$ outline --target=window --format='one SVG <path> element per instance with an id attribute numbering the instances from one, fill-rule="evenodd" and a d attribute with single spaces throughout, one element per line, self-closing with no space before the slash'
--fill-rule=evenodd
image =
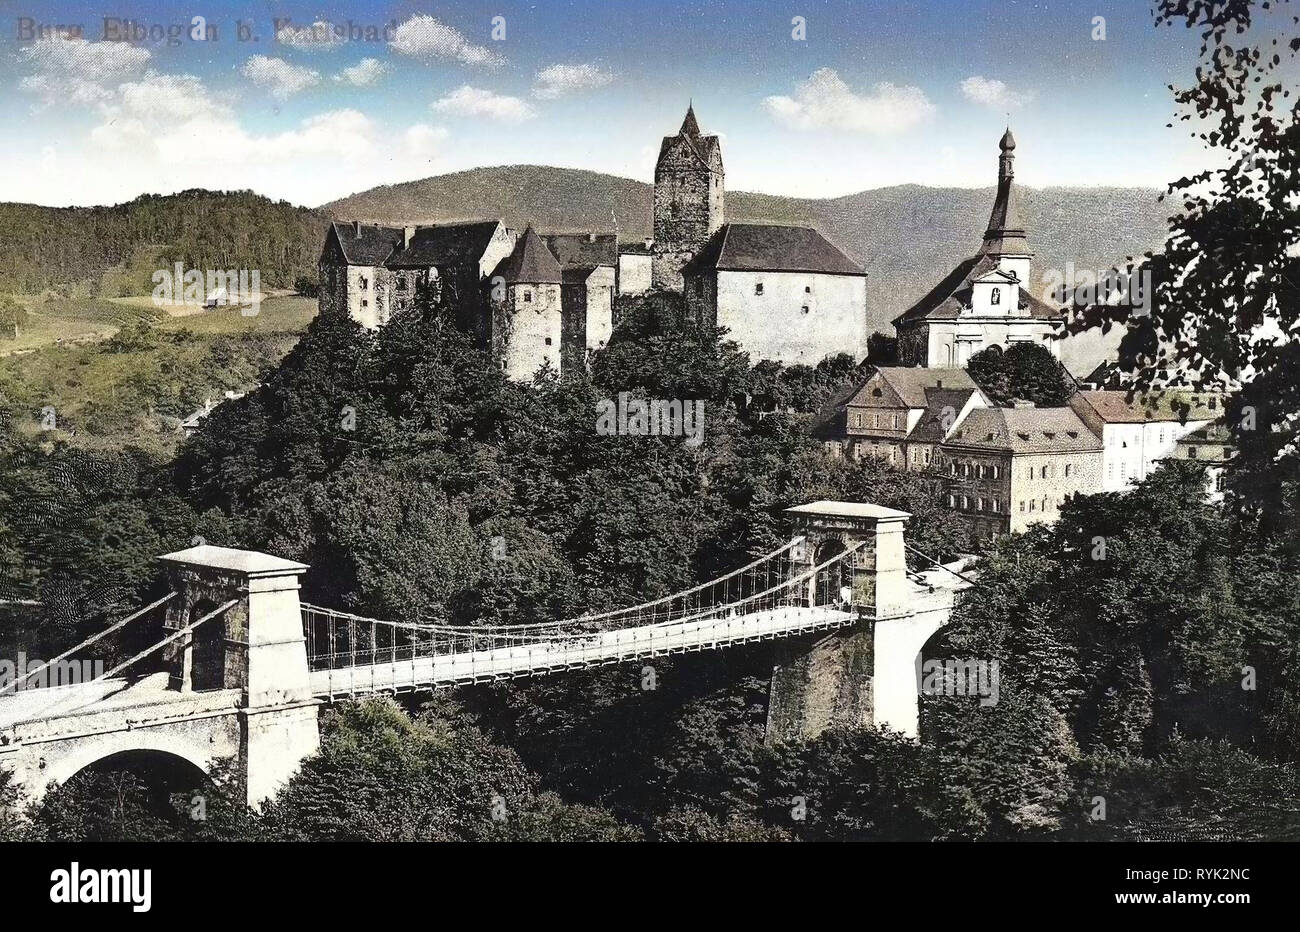
<path id="1" fill-rule="evenodd" d="M 927 465 L 931 463 L 931 453 L 929 450 L 925 450 L 924 461 Z"/>
<path id="2" fill-rule="evenodd" d="M 503 371 L 507 369 L 507 361 L 503 359 L 504 360 L 501 360 L 500 366 Z"/>
<path id="3" fill-rule="evenodd" d="M 960 499 L 960 506 L 962 510 L 967 510 L 969 507 L 969 500 L 968 496 L 963 495 Z"/>
<path id="4" fill-rule="evenodd" d="M 1064 468 L 1064 475 L 1068 478 L 1071 474 L 1071 464 L 1067 463 Z"/>
<path id="5" fill-rule="evenodd" d="M 861 428 L 862 424 L 862 415 L 855 413 L 853 417 L 853 426 L 856 428 Z"/>
<path id="6" fill-rule="evenodd" d="M 1045 512 L 1048 510 L 1049 500 L 1047 497 L 1044 497 L 1042 504 L 1042 511 Z"/>
<path id="7" fill-rule="evenodd" d="M 805 293 L 810 295 L 811 291 L 811 286 L 805 286 Z"/>
<path id="8" fill-rule="evenodd" d="M 1114 478 L 1114 462 L 1108 464 L 1107 470 L 1107 474 L 1108 478 Z"/>
<path id="9" fill-rule="evenodd" d="M 1040 468 L 1040 478 L 1047 478 L 1048 474 L 1048 467 L 1045 465 Z"/>
<path id="10" fill-rule="evenodd" d="M 1188 459 L 1196 459 L 1198 456 L 1198 449 L 1196 446 L 1188 445 Z"/>
<path id="11" fill-rule="evenodd" d="M 1029 512 L 1035 512 L 1036 508 L 1036 500 L 1029 500 Z"/>
<path id="12" fill-rule="evenodd" d="M 363 291 L 369 287 L 369 280 L 364 276 L 360 276 L 360 287 Z"/>
<path id="13" fill-rule="evenodd" d="M 1024 500 L 1019 501 L 1019 510 L 1022 514 L 1026 511 L 1026 504 Z"/>
<path id="14" fill-rule="evenodd" d="M 976 500 L 976 510 L 982 512 L 985 510 L 985 500 L 982 496 Z"/>
<path id="15" fill-rule="evenodd" d="M 755 285 L 755 295 L 762 295 L 764 292 L 764 286 L 762 282 L 757 282 Z"/>
<path id="16" fill-rule="evenodd" d="M 992 512 L 996 513 L 1000 513 L 1000 500 L 996 498 L 991 500 L 991 508 Z"/>
<path id="17" fill-rule="evenodd" d="M 991 305 L 1000 305 L 1001 301 L 1001 289 L 997 287 L 994 287 L 991 292 Z"/>
<path id="18" fill-rule="evenodd" d="M 1225 477 L 1224 473 L 1220 472 L 1214 476 L 1214 485 L 1215 491 L 1220 492 L 1224 491 L 1225 487 Z"/>
<path id="19" fill-rule="evenodd" d="M 950 493 L 947 497 L 947 503 L 949 508 L 955 508 L 956 506 L 955 496 Z"/>
<path id="20" fill-rule="evenodd" d="M 995 479 L 999 479 L 1001 477 L 1001 473 L 1000 466 L 995 465 L 991 467 L 991 478 Z"/>
<path id="21" fill-rule="evenodd" d="M 546 337 L 545 340 L 545 345 L 547 346 L 551 346 L 552 344 L 552 338 L 550 337 Z"/>
<path id="22" fill-rule="evenodd" d="M 1031 466 L 1027 468 L 1026 478 L 1031 480 L 1034 478 L 1034 474 L 1033 467 Z"/>
<path id="23" fill-rule="evenodd" d="M 810 311 L 809 305 L 803 305 L 800 311 L 804 314 L 808 314 Z"/>
<path id="24" fill-rule="evenodd" d="M 368 300 L 362 298 L 361 302 L 361 306 L 362 308 L 366 308 L 370 305 L 369 304 Z"/>
<path id="25" fill-rule="evenodd" d="M 981 464 L 978 468 L 978 476 L 981 480 L 987 478 L 987 466 Z"/>
<path id="26" fill-rule="evenodd" d="M 524 290 L 523 295 L 523 299 L 524 303 L 531 303 L 533 298 L 531 290 Z"/>

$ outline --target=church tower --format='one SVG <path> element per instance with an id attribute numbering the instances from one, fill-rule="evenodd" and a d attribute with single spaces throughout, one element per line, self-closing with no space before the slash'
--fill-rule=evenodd
<path id="1" fill-rule="evenodd" d="M 682 269 L 703 247 L 724 222 L 724 173 L 718 136 L 702 136 L 694 111 L 690 106 L 677 136 L 664 137 L 656 166 L 653 207 L 652 284 L 654 288 L 680 292 L 683 288 Z"/>
<path id="2" fill-rule="evenodd" d="M 1015 139 L 1008 127 L 999 144 L 1000 149 L 997 194 L 985 235 L 982 252 L 997 259 L 999 270 L 1017 276 L 1023 288 L 1028 286 L 1032 256 L 1027 241 L 1024 221 L 1021 213 L 1019 192 L 1014 183 Z"/>

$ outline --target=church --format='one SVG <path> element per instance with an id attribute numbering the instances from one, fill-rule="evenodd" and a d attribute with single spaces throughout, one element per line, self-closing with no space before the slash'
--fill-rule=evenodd
<path id="1" fill-rule="evenodd" d="M 1000 141 L 997 194 L 982 245 L 976 254 L 962 262 L 925 296 L 893 321 L 898 339 L 898 358 L 901 365 L 933 367 L 964 367 L 972 355 L 995 344 L 1005 349 L 1016 343 L 1036 343 L 1044 346 L 1055 356 L 1059 356 L 1059 336 L 1064 326 L 1061 309 L 1039 299 L 1028 289 L 1032 257 L 1020 208 L 1019 190 L 1014 183 L 1015 140 L 1009 127 Z"/>

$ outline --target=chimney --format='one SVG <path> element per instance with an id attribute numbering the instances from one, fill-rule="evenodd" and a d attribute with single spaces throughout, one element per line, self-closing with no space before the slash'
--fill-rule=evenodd
<path id="1" fill-rule="evenodd" d="M 405 226 L 403 232 L 403 249 L 409 249 L 416 230 L 415 226 Z"/>
<path id="2" fill-rule="evenodd" d="M 360 238 L 361 234 L 361 223 L 358 219 L 353 221 L 354 231 L 354 237 Z"/>

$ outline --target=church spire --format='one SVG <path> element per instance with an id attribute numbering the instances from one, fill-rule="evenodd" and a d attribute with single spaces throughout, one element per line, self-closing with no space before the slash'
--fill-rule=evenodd
<path id="1" fill-rule="evenodd" d="M 996 256 L 1031 256 L 1027 242 L 1024 223 L 1021 213 L 1018 187 L 1014 183 L 1014 153 L 1016 142 L 1008 126 L 999 143 L 1000 150 L 997 193 L 984 239 L 983 252 Z"/>
<path id="2" fill-rule="evenodd" d="M 679 134 L 697 137 L 700 135 L 700 128 L 693 109 L 693 100 L 688 104 L 688 108 Z"/>

